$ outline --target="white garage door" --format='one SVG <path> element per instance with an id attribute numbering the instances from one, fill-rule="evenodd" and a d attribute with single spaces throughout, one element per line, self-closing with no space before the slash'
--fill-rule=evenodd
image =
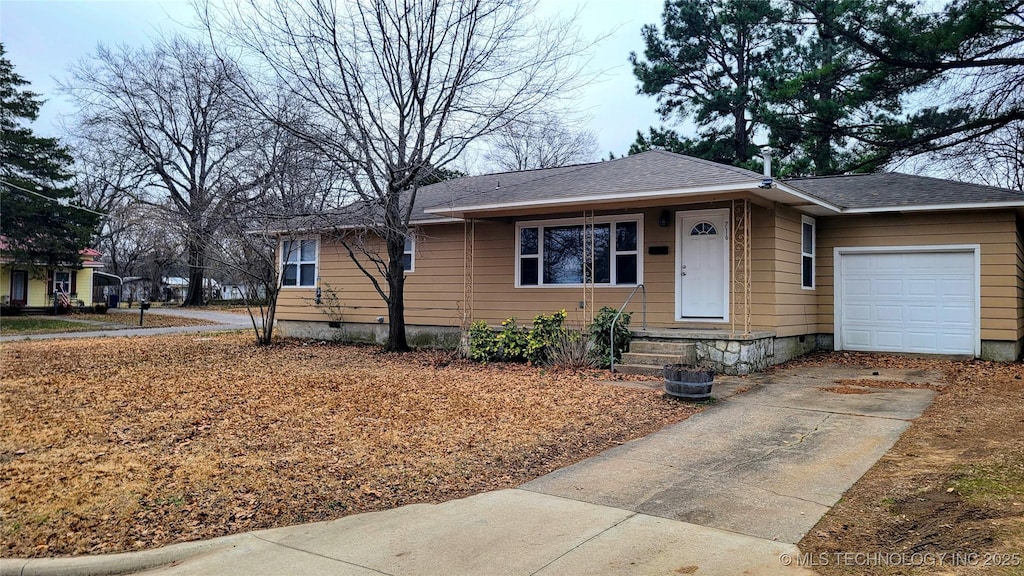
<path id="1" fill-rule="evenodd" d="M 976 355 L 979 340 L 978 283 L 975 251 L 915 252 L 842 252 L 841 248 L 837 253 L 836 327 L 837 349 L 863 351 L 880 351 Z"/>

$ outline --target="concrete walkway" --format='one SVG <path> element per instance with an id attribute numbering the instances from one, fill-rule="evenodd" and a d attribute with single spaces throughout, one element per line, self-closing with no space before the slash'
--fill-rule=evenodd
<path id="1" fill-rule="evenodd" d="M 178 333 L 191 333 L 245 329 L 252 329 L 251 319 L 246 315 L 199 309 L 161 308 L 148 309 L 144 315 L 164 315 L 190 318 L 210 321 L 209 325 L 172 327 L 142 328 L 116 324 L 74 319 L 73 317 L 59 317 L 59 319 L 80 323 L 97 324 L 98 330 L 29 335 L 0 336 L 0 342 L 30 340 L 42 340 L 76 338 L 119 337 L 145 336 Z M 108 310 L 107 314 L 133 315 L 137 320 L 139 313 L 138 307 L 131 309 L 120 308 Z"/>
<path id="2" fill-rule="evenodd" d="M 821 390 L 839 379 L 859 378 L 941 383 L 939 374 L 833 368 L 795 370 L 716 383 L 716 397 L 753 385 L 752 390 L 722 400 L 689 419 L 513 489 L 493 492 L 436 505 L 415 505 L 331 521 L 249 533 L 143 553 L 94 558 L 5 562 L 3 574 L 102 574 L 147 569 L 176 556 L 179 562 L 146 573 L 152 575 L 211 575 L 314 574 L 356 576 L 383 575 L 530 575 L 811 574 L 800 567 L 795 544 L 864 472 L 876 462 L 930 403 L 935 392 L 919 389 L 880 389 L 869 394 L 843 395 Z"/>

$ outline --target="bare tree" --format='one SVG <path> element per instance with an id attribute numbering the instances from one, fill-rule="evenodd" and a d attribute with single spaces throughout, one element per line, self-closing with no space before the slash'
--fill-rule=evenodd
<path id="1" fill-rule="evenodd" d="M 247 195 L 258 191 L 263 169 L 256 160 L 262 125 L 243 103 L 237 87 L 242 72 L 233 64 L 215 56 L 201 43 L 180 37 L 159 40 L 149 49 L 122 48 L 115 52 L 101 46 L 94 57 L 72 68 L 72 82 L 61 87 L 80 105 L 79 130 L 101 140 L 109 149 L 124 154 L 144 178 L 133 192 L 133 199 L 159 210 L 168 210 L 181 227 L 189 264 L 189 291 L 182 305 L 202 305 L 206 260 L 205 241 L 217 234 L 232 203 L 247 201 Z"/>
<path id="2" fill-rule="evenodd" d="M 1020 191 L 1024 191 L 1024 121 L 1017 121 L 1008 124 L 994 132 L 936 154 L 932 161 L 937 160 L 943 165 L 947 166 L 951 176 L 955 179 L 968 181 Z"/>
<path id="3" fill-rule="evenodd" d="M 240 286 L 240 295 L 247 307 L 258 346 L 272 343 L 278 297 L 283 286 L 285 274 L 284 266 L 299 249 L 300 244 L 279 240 L 295 236 L 309 224 L 306 215 L 323 213 L 328 207 L 340 203 L 340 193 L 331 175 L 318 160 L 315 150 L 288 131 L 279 127 L 268 131 L 261 152 L 264 164 L 271 167 L 260 194 L 247 204 L 236 204 L 227 219 L 223 237 L 210 239 L 209 258 Z M 278 119 L 294 112 L 294 108 L 285 104 L 279 108 Z"/>
<path id="4" fill-rule="evenodd" d="M 346 3 L 329 0 L 250 0 L 200 6 L 201 16 L 217 45 L 225 51 L 237 50 L 246 61 L 259 61 L 268 75 L 262 88 L 247 87 L 251 105 L 272 119 L 276 110 L 266 105 L 262 94 L 283 87 L 313 112 L 305 122 L 284 124 L 297 137 L 313 146 L 366 209 L 345 211 L 364 219 L 345 224 L 359 226 L 382 239 L 386 254 L 365 248 L 377 243 L 352 244 L 339 234 L 355 264 L 366 275 L 388 307 L 389 335 L 386 350 L 408 351 L 405 329 L 403 250 L 418 189 L 427 172 L 445 167 L 472 143 L 560 97 L 579 83 L 582 60 L 575 57 L 590 46 L 581 41 L 570 21 L 531 19 L 536 2 L 513 0 L 354 0 Z"/>
<path id="5" fill-rule="evenodd" d="M 486 160 L 498 170 L 513 171 L 556 167 L 593 161 L 597 157 L 598 143 L 594 131 L 573 129 L 560 115 L 552 113 L 540 113 L 509 123 L 497 132 L 490 140 L 489 150 L 485 156 Z"/>
<path id="6" fill-rule="evenodd" d="M 144 211 L 140 205 L 133 200 L 145 178 L 145 171 L 135 163 L 133 157 L 113 152 L 107 143 L 87 137 L 81 138 L 73 145 L 76 160 L 75 171 L 75 187 L 84 206 L 102 215 L 92 245 L 97 247 L 104 255 L 112 273 L 123 276 L 133 271 L 146 249 L 141 243 L 145 220 Z"/>

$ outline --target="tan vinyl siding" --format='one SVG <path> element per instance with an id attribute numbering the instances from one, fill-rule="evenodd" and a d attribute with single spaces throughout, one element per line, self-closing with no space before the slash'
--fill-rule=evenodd
<path id="1" fill-rule="evenodd" d="M 1017 271 L 1016 294 L 1012 297 L 1015 300 L 1013 304 L 1016 308 L 1017 312 L 1017 340 L 1024 338 L 1024 238 L 1022 235 L 1020 218 L 1018 216 L 1016 226 L 1016 244 L 1015 251 Z M 990 298 L 995 298 L 1000 297 L 993 294 Z"/>
<path id="2" fill-rule="evenodd" d="M 463 294 L 463 225 L 430 226 L 418 232 L 415 247 L 415 271 L 406 275 L 405 289 L 406 318 L 408 323 L 432 325 L 459 325 Z M 286 287 L 282 289 L 279 301 L 278 318 L 288 320 L 307 320 L 357 322 L 375 322 L 378 317 L 387 317 L 387 309 L 383 300 L 370 281 L 354 263 L 340 242 L 324 237 L 319 243 L 318 266 L 319 284 L 322 290 L 323 304 L 317 307 L 314 302 L 315 288 Z M 382 243 L 371 239 L 367 245 L 369 249 L 384 252 Z M 363 255 L 360 260 L 367 269 L 374 270 L 374 265 Z M 382 288 L 387 289 L 386 281 L 379 277 Z M 337 305 L 331 307 L 332 293 Z"/>
<path id="3" fill-rule="evenodd" d="M 774 238 L 775 246 L 773 262 L 775 267 L 774 280 L 774 288 L 776 292 L 774 321 L 770 322 L 775 328 L 778 337 L 784 337 L 817 332 L 818 314 L 818 288 L 806 289 L 802 287 L 802 214 L 789 207 L 779 205 L 774 212 L 775 232 Z"/>
<path id="4" fill-rule="evenodd" d="M 478 221 L 475 227 L 474 318 L 496 324 L 509 317 L 515 317 L 522 323 L 529 323 L 537 314 L 566 309 L 571 323 L 584 324 L 589 322 L 579 304 L 588 297 L 584 287 L 515 287 L 516 222 L 510 219 L 506 221 Z M 415 272 L 408 274 L 406 282 L 406 321 L 410 324 L 458 326 L 463 308 L 464 224 L 428 225 L 419 231 L 416 247 Z M 311 288 L 283 288 L 280 296 L 278 318 L 286 320 L 340 320 L 348 322 L 374 322 L 378 316 L 388 316 L 382 299 L 336 241 L 321 240 L 318 273 L 325 300 L 332 289 L 342 305 L 340 317 L 330 317 L 327 306 L 313 306 L 315 290 Z M 729 323 L 681 323 L 675 321 L 675 211 L 729 207 L 729 202 L 639 209 L 596 210 L 597 216 L 642 214 L 644 244 L 638 248 L 643 264 L 643 279 L 647 293 L 648 325 L 654 327 L 730 327 Z M 770 257 L 774 224 L 769 210 L 753 205 L 752 210 L 753 325 L 763 329 L 773 317 L 773 265 Z M 603 306 L 620 307 L 633 287 L 597 287 L 593 289 L 595 311 Z M 582 212 L 533 216 L 521 220 L 579 219 Z M 633 326 L 641 323 L 641 296 L 639 292 L 626 310 L 634 313 Z M 672 224 L 664 228 L 658 226 L 658 218 L 665 208 L 672 214 Z M 668 254 L 655 256 L 647 253 L 650 246 L 668 246 Z"/>
<path id="5" fill-rule="evenodd" d="M 841 247 L 955 245 L 981 245 L 981 339 L 986 340 L 1016 340 L 1021 331 L 1021 319 L 1017 297 L 1021 289 L 1019 243 L 1016 216 L 1011 210 L 918 214 L 887 214 L 817 218 L 817 278 L 818 332 L 833 333 L 834 307 L 834 247 Z"/>

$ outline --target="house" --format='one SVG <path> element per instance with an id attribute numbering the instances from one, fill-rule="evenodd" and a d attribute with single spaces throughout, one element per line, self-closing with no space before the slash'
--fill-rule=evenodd
<path id="1" fill-rule="evenodd" d="M 0 302 L 5 307 L 9 306 L 19 308 L 48 308 L 54 306 L 55 299 L 69 307 L 93 306 L 93 287 L 94 271 L 104 266 L 99 260 L 101 254 L 95 250 L 86 248 L 80 251 L 81 268 L 59 267 L 33 270 L 31 266 L 6 258 L 0 259 Z"/>
<path id="2" fill-rule="evenodd" d="M 474 319 L 496 324 L 512 316 L 528 323 L 535 315 L 566 308 L 570 320 L 584 325 L 602 305 L 632 311 L 635 337 L 693 343 L 697 359 L 710 361 L 726 372 L 747 373 L 816 349 L 952 354 L 1010 361 L 1019 357 L 1024 333 L 1024 246 L 1020 230 L 1024 195 L 1017 191 L 895 173 L 775 180 L 755 172 L 662 151 L 649 152 L 594 164 L 460 178 L 420 188 L 414 213 L 412 239 L 407 245 L 406 315 L 411 343 L 421 343 L 440 333 L 455 339 Z M 383 302 L 337 240 L 313 226 L 282 241 L 290 242 L 278 310 L 280 332 L 294 336 L 383 338 L 387 313 Z"/>

